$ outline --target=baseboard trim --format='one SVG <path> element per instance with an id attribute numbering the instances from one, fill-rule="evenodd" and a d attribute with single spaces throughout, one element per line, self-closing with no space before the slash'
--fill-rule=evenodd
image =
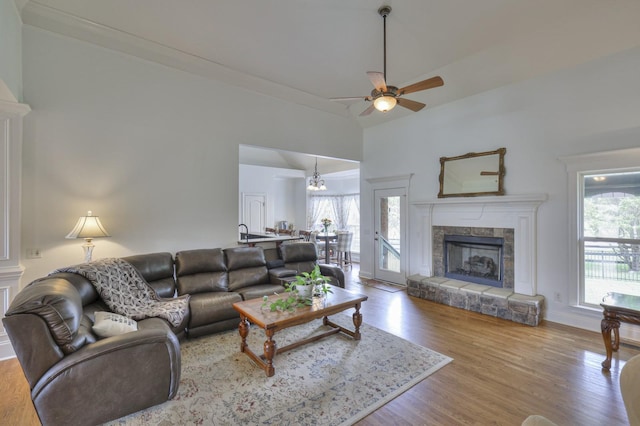
<path id="1" fill-rule="evenodd" d="M 0 341 L 0 361 L 9 359 L 15 357 L 15 353 L 9 340 L 7 335 L 1 337 L 2 341 Z"/>

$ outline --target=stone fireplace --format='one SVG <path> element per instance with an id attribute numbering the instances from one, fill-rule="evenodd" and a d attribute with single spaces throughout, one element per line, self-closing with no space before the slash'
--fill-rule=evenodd
<path id="1" fill-rule="evenodd" d="M 530 325 L 537 325 L 541 318 L 544 298 L 537 294 L 537 250 L 536 237 L 537 208 L 546 199 L 546 195 L 512 196 L 451 198 L 412 203 L 414 219 L 420 224 L 420 231 L 411 245 L 420 249 L 413 252 L 410 261 L 412 275 L 408 280 L 408 291 L 410 295 Z"/>

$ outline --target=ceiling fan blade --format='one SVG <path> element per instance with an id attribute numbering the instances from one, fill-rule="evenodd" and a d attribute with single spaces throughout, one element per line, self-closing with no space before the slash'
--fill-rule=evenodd
<path id="1" fill-rule="evenodd" d="M 419 111 L 420 110 L 426 106 L 424 103 L 402 98 L 397 98 L 397 103 L 401 106 L 409 109 L 415 112 Z"/>
<path id="2" fill-rule="evenodd" d="M 415 92 L 433 88 L 443 86 L 444 84 L 443 80 L 440 76 L 436 76 L 410 85 L 405 87 L 398 90 L 398 95 L 402 95 Z"/>
<path id="3" fill-rule="evenodd" d="M 369 71 L 367 74 L 374 87 L 379 91 L 382 92 L 386 92 L 387 90 L 387 86 L 385 81 L 384 74 L 379 72 L 375 72 Z"/>
<path id="4" fill-rule="evenodd" d="M 365 110 L 359 115 L 362 116 L 366 116 L 370 114 L 375 110 L 375 106 L 372 104 Z"/>

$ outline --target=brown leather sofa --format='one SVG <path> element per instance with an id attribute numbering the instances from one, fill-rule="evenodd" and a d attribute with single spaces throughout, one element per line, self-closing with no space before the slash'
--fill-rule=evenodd
<path id="1" fill-rule="evenodd" d="M 138 331 L 100 339 L 92 331 L 96 311 L 110 311 L 89 280 L 79 275 L 71 273 L 58 273 L 33 281 L 15 297 L 3 319 L 3 323 L 30 386 L 33 403 L 42 423 L 46 425 L 79 425 L 103 423 L 163 402 L 174 397 L 178 389 L 180 374 L 180 353 L 179 340 L 236 328 L 240 317 L 231 305 L 236 302 L 283 291 L 281 276 L 290 276 L 314 267 L 317 257 L 313 243 L 297 243 L 266 250 L 259 247 L 242 247 L 189 250 L 176 253 L 175 260 L 170 253 L 152 253 L 122 258 L 137 268 L 148 283 L 162 297 L 190 294 L 189 315 L 175 328 L 161 318 L 150 318 L 138 321 Z M 321 265 L 322 273 L 331 277 L 334 284 L 344 287 L 343 271 L 335 266 Z"/>

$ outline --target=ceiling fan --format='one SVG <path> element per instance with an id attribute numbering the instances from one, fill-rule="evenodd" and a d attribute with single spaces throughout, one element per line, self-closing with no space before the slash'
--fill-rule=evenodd
<path id="1" fill-rule="evenodd" d="M 369 71 L 367 74 L 374 87 L 369 96 L 333 98 L 330 100 L 339 101 L 362 99 L 373 103 L 359 115 L 364 116 L 371 114 L 375 108 L 382 112 L 386 112 L 394 108 L 396 104 L 416 112 L 427 106 L 423 103 L 403 98 L 403 95 L 424 90 L 442 86 L 444 83 L 441 77 L 437 76 L 400 88 L 386 84 L 386 19 L 391 11 L 391 7 L 386 5 L 379 8 L 378 13 L 383 17 L 383 27 L 384 37 L 383 42 L 384 64 L 384 73 Z"/>

